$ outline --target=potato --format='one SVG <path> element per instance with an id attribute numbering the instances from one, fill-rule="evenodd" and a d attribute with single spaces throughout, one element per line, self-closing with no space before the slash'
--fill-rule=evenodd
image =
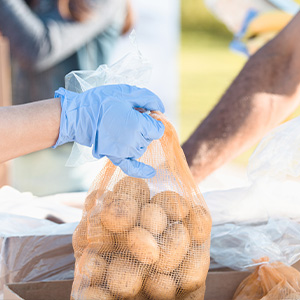
<path id="1" fill-rule="evenodd" d="M 188 215 L 189 211 L 189 207 L 187 201 L 181 196 L 177 193 L 172 191 L 167 191 L 156 194 L 151 200 L 151 203 L 160 204 L 165 211 L 169 219 L 174 221 L 178 221 L 182 220 Z"/>
<path id="2" fill-rule="evenodd" d="M 299 300 L 300 298 L 300 293 L 291 293 L 293 294 L 288 294 L 290 295 L 284 297 L 287 297 L 282 299 L 295 300 Z"/>
<path id="3" fill-rule="evenodd" d="M 101 256 L 89 250 L 90 251 L 84 252 L 84 253 L 80 262 L 79 267 L 79 273 L 84 276 L 86 276 L 89 280 L 90 278 L 90 283 L 97 284 L 101 284 L 104 282 L 106 269 L 107 267 L 107 263 L 105 259 Z"/>
<path id="4" fill-rule="evenodd" d="M 263 292 L 264 297 L 254 297 L 257 295 L 252 292 L 250 297 L 245 293 L 241 292 L 237 297 L 234 297 L 234 299 L 241 299 L 239 300 L 254 298 L 262 300 L 286 300 L 295 299 L 299 300 L 300 293 L 295 293 L 295 289 L 291 287 L 285 278 L 278 272 L 276 275 L 273 271 L 277 272 L 277 269 L 271 270 L 274 268 L 270 265 L 268 265 L 269 270 L 266 270 L 266 272 L 262 278 L 259 276 L 261 280 L 260 281 Z M 249 290 L 250 284 L 243 289 L 245 289 L 248 287 Z M 257 272 L 260 273 L 261 269 Z"/>
<path id="5" fill-rule="evenodd" d="M 86 228 L 87 226 L 86 219 L 83 218 L 78 225 L 75 230 L 72 237 L 72 243 L 74 251 L 74 255 L 76 259 L 79 259 L 82 254 L 84 250 L 88 245 L 87 235 Z"/>
<path id="6" fill-rule="evenodd" d="M 180 265 L 177 271 L 179 282 L 180 288 L 190 291 L 194 291 L 198 289 L 203 285 L 204 285 L 209 267 L 210 261 L 209 246 L 208 244 L 207 249 L 205 247 L 193 246 L 191 248 Z"/>
<path id="7" fill-rule="evenodd" d="M 102 209 L 101 205 L 96 205 L 92 210 L 89 216 L 88 221 L 88 230 L 87 234 L 89 243 L 93 245 L 93 248 L 97 248 L 100 253 L 109 252 L 114 250 L 115 246 L 115 242 L 113 234 L 105 228 L 101 222 L 101 215 Z"/>
<path id="8" fill-rule="evenodd" d="M 89 212 L 95 205 L 99 204 L 99 201 L 104 200 L 102 199 L 110 197 L 114 194 L 110 191 L 106 191 L 103 195 L 102 192 L 103 191 L 96 190 L 92 190 L 87 196 L 85 200 L 84 207 L 87 212 Z"/>
<path id="9" fill-rule="evenodd" d="M 87 195 L 87 196 L 85 200 L 84 207 L 86 211 L 87 211 L 91 210 L 96 203 L 97 197 L 97 192 L 99 191 L 95 190 L 91 192 Z"/>
<path id="10" fill-rule="evenodd" d="M 100 217 L 101 221 L 105 228 L 114 233 L 121 233 L 130 230 L 135 224 L 137 220 L 139 209 L 139 205 L 136 201 L 125 194 L 120 194 L 116 195 L 113 195 L 113 199 L 109 198 L 105 198 L 103 201 L 103 205 L 101 208 Z"/>
<path id="11" fill-rule="evenodd" d="M 113 189 L 113 192 L 117 194 L 125 194 L 129 195 L 130 198 L 135 200 L 140 204 L 144 204 L 150 201 L 150 190 L 145 180 L 139 178 L 135 178 L 127 176 L 127 177 L 122 178 L 119 182 L 117 182 Z"/>
<path id="12" fill-rule="evenodd" d="M 89 232 L 93 231 L 94 229 L 93 238 L 89 239 L 89 247 L 96 249 L 99 254 L 104 253 L 111 252 L 115 250 L 116 248 L 116 243 L 113 234 L 108 231 L 101 223 L 97 228 L 89 228 Z M 97 234 L 95 233 L 97 230 Z"/>
<path id="13" fill-rule="evenodd" d="M 160 234 L 166 229 L 168 220 L 165 212 L 160 205 L 153 203 L 149 203 L 144 205 L 141 211 L 140 218 L 140 225 L 155 235 L 159 235 Z"/>
<path id="14" fill-rule="evenodd" d="M 202 243 L 209 239 L 210 237 L 212 222 L 209 212 L 203 207 L 199 205 L 192 210 L 188 218 L 188 227 L 190 235 L 192 240 L 198 242 L 198 243 Z"/>
<path id="15" fill-rule="evenodd" d="M 124 298 L 133 297 L 137 295 L 141 289 L 143 281 L 143 277 L 144 273 L 143 269 L 138 265 L 136 261 L 128 257 L 117 256 L 117 257 L 112 258 L 112 260 L 108 267 L 107 276 L 107 284 L 109 288 L 112 293 Z"/>
<path id="16" fill-rule="evenodd" d="M 128 246 L 127 244 L 128 232 L 123 232 L 125 233 L 114 234 L 116 244 L 115 249 L 116 252 L 121 252 L 123 251 L 128 252 Z"/>
<path id="17" fill-rule="evenodd" d="M 152 274 L 147 278 L 145 282 L 144 289 L 145 294 L 150 298 L 148 299 L 159 300 L 173 300 L 175 299 L 176 291 L 176 285 L 174 279 L 170 276 L 165 274 L 159 273 L 155 273 L 153 274 Z"/>
<path id="18" fill-rule="evenodd" d="M 297 291 L 299 290 L 300 276 L 300 272 L 295 268 L 291 266 L 288 266 L 280 262 L 275 262 L 271 265 L 282 275 L 286 279 L 289 284 L 293 288 Z"/>
<path id="19" fill-rule="evenodd" d="M 132 298 L 126 298 L 126 300 L 148 300 L 148 296 L 147 298 L 146 295 L 144 295 L 141 291 L 139 294 Z"/>
<path id="20" fill-rule="evenodd" d="M 190 243 L 190 239 L 188 231 L 186 227 L 182 224 L 172 223 L 174 224 L 169 225 L 164 233 L 161 238 L 160 243 L 161 243 L 160 248 L 161 248 L 159 260 L 155 264 L 156 269 L 160 272 L 167 273 L 171 272 L 178 267 L 181 262 L 188 251 Z"/>
<path id="21" fill-rule="evenodd" d="M 200 288 L 196 290 L 192 292 L 191 292 L 186 295 L 176 298 L 176 299 L 191 300 L 197 300 L 204 299 L 205 291 L 205 283 L 200 286 L 202 287 L 198 287 Z"/>
<path id="22" fill-rule="evenodd" d="M 159 258 L 160 249 L 155 239 L 151 233 L 145 229 L 140 227 L 134 227 L 128 234 L 127 242 L 128 248 L 135 258 L 142 262 L 146 264 L 152 264 L 156 262 Z"/>
<path id="23" fill-rule="evenodd" d="M 109 291 L 104 289 L 105 288 L 97 287 L 87 287 L 80 293 L 80 297 L 77 299 L 74 300 L 114 300 L 115 298 Z"/>

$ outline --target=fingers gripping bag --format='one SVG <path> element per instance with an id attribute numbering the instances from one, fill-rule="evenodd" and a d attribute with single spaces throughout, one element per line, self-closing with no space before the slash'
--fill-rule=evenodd
<path id="1" fill-rule="evenodd" d="M 73 235 L 73 244 L 76 261 L 74 281 L 71 296 L 71 300 L 117 299 L 190 300 L 195 299 L 200 300 L 204 298 L 205 283 L 210 261 L 210 244 L 211 218 L 203 197 L 194 181 L 187 164 L 176 133 L 174 128 L 160 112 L 151 112 L 150 116 L 162 122 L 166 128 L 162 138 L 151 143 L 139 161 L 152 166 L 156 171 L 156 175 L 152 178 L 147 180 L 126 176 L 119 167 L 114 166 L 108 159 L 104 158 L 104 164 L 89 190 L 85 203 L 81 220 Z M 126 74 L 122 63 L 122 72 Z"/>

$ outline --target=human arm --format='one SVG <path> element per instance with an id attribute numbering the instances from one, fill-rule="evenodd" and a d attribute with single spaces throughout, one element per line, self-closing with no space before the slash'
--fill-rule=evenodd
<path id="1" fill-rule="evenodd" d="M 84 45 L 116 20 L 122 13 L 125 8 L 124 0 L 113 0 L 97 1 L 101 2 L 94 11 L 89 20 L 82 22 L 77 22 L 69 20 L 65 20 L 60 17 L 40 19 L 25 3 L 23 0 L 13 0 L 15 1 L 0 0 L 0 30 L 9 40 L 12 52 L 24 67 L 33 69 L 38 71 L 42 71 L 56 64 L 72 54 L 79 48 Z"/>
<path id="2" fill-rule="evenodd" d="M 23 105 L 0 108 L 0 136 L 1 140 L 0 151 L 0 162 L 22 155 L 49 147 L 55 147 L 73 141 L 92 148 L 94 157 L 99 159 L 106 156 L 130 176 L 147 178 L 155 176 L 155 169 L 135 160 L 143 155 L 151 141 L 159 138 L 163 135 L 164 127 L 162 123 L 145 114 L 138 112 L 135 108 L 164 111 L 164 106 L 158 97 L 148 90 L 126 85 L 104 85 L 79 94 L 60 88 L 55 94 L 55 99 L 40 101 Z"/>
<path id="3" fill-rule="evenodd" d="M 131 1 L 132 0 L 126 0 L 126 15 L 124 23 L 122 30 L 122 34 L 126 34 L 132 29 L 135 22 L 135 15 Z"/>
<path id="4" fill-rule="evenodd" d="M 300 42 L 298 38 L 300 25 L 300 13 L 298 13 L 290 23 L 271 41 L 250 58 L 240 73 L 227 90 L 219 102 L 183 145 L 183 149 L 192 173 L 198 183 L 219 167 L 237 156 L 254 144 L 269 131 L 285 119 L 300 103 Z"/>
<path id="5" fill-rule="evenodd" d="M 29 153 L 53 146 L 58 138 L 59 132 L 61 110 L 60 99 L 47 99 L 49 100 L 38 101 L 31 103 L 22 105 L 2 107 L 0 109 L 0 139 L 1 143 L 0 156 L 0 163 Z"/>

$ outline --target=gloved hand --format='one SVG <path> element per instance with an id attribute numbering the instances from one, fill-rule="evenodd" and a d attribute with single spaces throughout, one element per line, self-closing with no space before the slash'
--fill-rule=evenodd
<path id="1" fill-rule="evenodd" d="M 106 156 L 117 166 L 121 167 L 122 171 L 132 177 L 151 178 L 157 173 L 151 166 L 136 161 L 137 158 L 141 157 L 152 140 L 162 138 L 164 131 L 164 126 L 161 122 L 154 119 L 147 114 L 139 112 L 133 108 L 143 108 L 147 110 L 156 110 L 164 112 L 164 107 L 160 99 L 150 91 L 146 89 L 122 84 L 123 85 L 106 85 L 91 89 L 80 94 L 66 90 L 61 88 L 55 92 L 55 97 L 60 97 L 62 110 L 61 116 L 59 137 L 53 148 L 68 142 L 74 141 L 82 145 L 92 147 L 94 157 L 99 158 Z"/>

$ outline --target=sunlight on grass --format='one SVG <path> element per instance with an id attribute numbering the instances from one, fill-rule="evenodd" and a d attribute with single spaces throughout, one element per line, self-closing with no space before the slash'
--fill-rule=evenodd
<path id="1" fill-rule="evenodd" d="M 181 72 L 180 76 L 181 84 L 181 140 L 184 141 L 188 137 L 198 124 L 208 113 L 219 99 L 232 80 L 238 73 L 245 61 L 245 58 L 237 54 L 231 52 L 228 48 L 228 40 L 215 38 L 207 34 L 194 32 L 182 32 L 182 38 L 180 64 Z"/>

